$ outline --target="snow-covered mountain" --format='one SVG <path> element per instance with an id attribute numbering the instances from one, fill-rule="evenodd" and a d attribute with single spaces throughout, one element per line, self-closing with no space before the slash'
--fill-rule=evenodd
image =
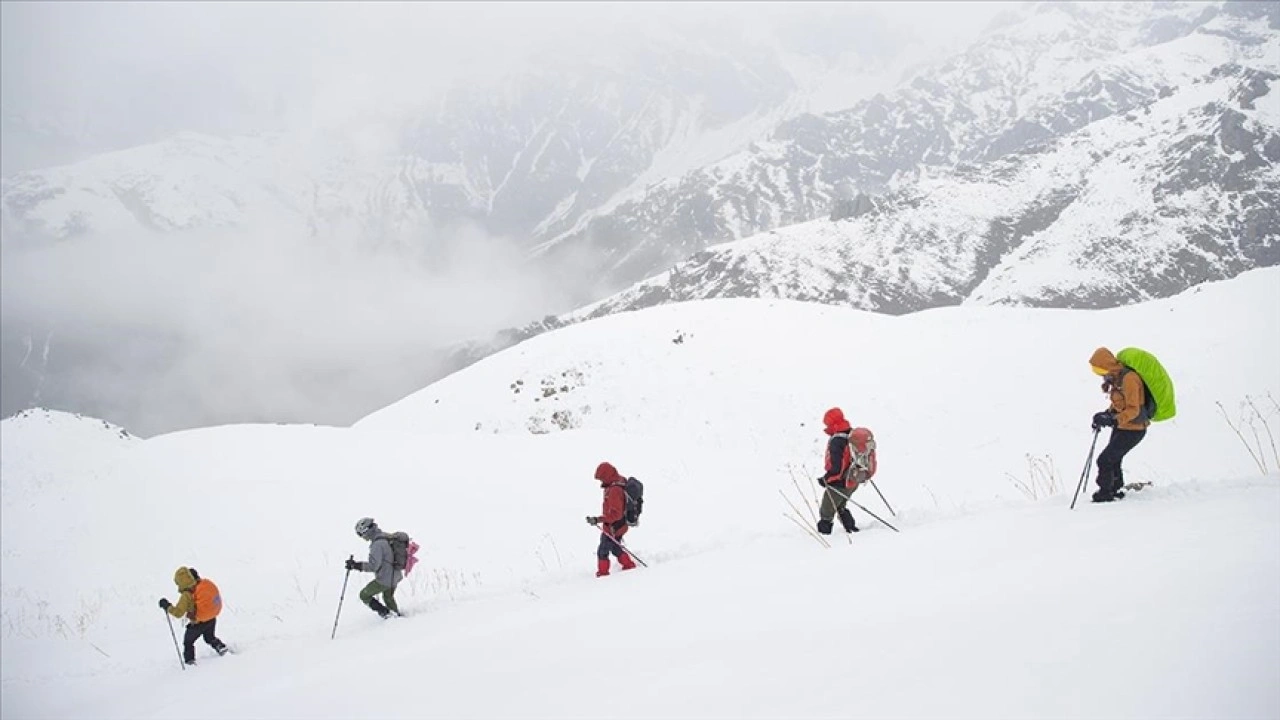
<path id="1" fill-rule="evenodd" d="M 541 58 L 516 71 L 477 82 L 462 82 L 436 97 L 383 112 L 372 110 L 360 121 L 335 128 L 234 137 L 182 133 L 167 141 L 112 153 L 70 165 L 5 177 L 0 206 L 12 231 L 57 238 L 135 231 L 247 226 L 268 217 L 315 231 L 341 221 L 355 227 L 363 239 L 419 241 L 426 222 L 442 227 L 472 221 L 492 234 L 517 237 L 526 242 L 560 233 L 623 193 L 716 160 L 762 135 L 785 118 L 831 101 L 832 73 L 847 75 L 836 96 L 850 101 L 882 84 L 907 59 L 888 53 L 873 57 L 857 52 L 831 53 L 809 48 L 798 35 L 750 36 L 732 28 L 694 38 L 688 28 L 646 29 L 598 39 L 587 57 Z M 852 24 L 861 17 L 854 8 L 842 16 L 852 38 L 873 33 Z"/>
<path id="2" fill-rule="evenodd" d="M 620 717 L 829 717 L 857 696 L 859 711 L 885 717 L 1093 716 L 1267 717 L 1276 713 L 1280 583 L 1280 478 L 1265 434 L 1279 425 L 1269 399 L 1280 395 L 1280 268 L 1267 268 L 1159 301 L 1102 311 L 954 306 L 901 317 L 785 300 L 731 299 L 679 304 L 611 316 L 550 333 L 482 361 L 348 427 L 245 425 L 206 428 L 140 440 L 93 419 L 35 410 L 0 422 L 0 711 L 6 717 L 595 717 L 610 702 Z M 1101 344 L 1143 346 L 1159 355 L 1177 384 L 1179 415 L 1154 427 L 1126 461 L 1126 480 L 1157 483 L 1116 505 L 1067 507 L 1090 442 L 1087 418 L 1104 403 L 1086 358 Z M 877 433 L 880 487 L 897 515 L 860 490 L 854 499 L 899 527 L 895 534 L 855 509 L 864 531 L 825 550 L 784 516 L 810 492 L 823 442 L 819 417 L 834 404 Z M 408 617 L 382 625 L 354 596 L 368 576 L 343 577 L 342 560 L 365 549 L 350 528 L 364 514 L 421 542 L 421 562 L 397 593 Z M 596 534 L 581 518 L 598 512 L 599 491 L 591 471 L 604 458 L 646 482 L 645 512 L 628 542 L 649 567 L 594 579 Z M 197 668 L 181 672 L 156 599 L 174 596 L 171 575 L 186 564 L 218 582 L 225 602 L 217 631 L 238 653 L 221 659 L 199 644 Z M 824 679 L 851 655 L 874 657 L 876 672 L 847 672 L 835 688 Z M 626 647 L 625 673 L 599 655 L 612 642 Z"/>
<path id="3" fill-rule="evenodd" d="M 873 238 L 872 244 L 894 243 L 902 265 L 931 264 L 943 247 L 979 233 L 985 249 L 957 285 L 1018 265 L 1019 236 L 1047 229 L 1068 235 L 1069 215 L 1058 230 L 1059 214 L 1081 194 L 1086 168 L 1064 167 L 1063 148 L 1098 142 L 1087 162 L 1123 164 L 1128 154 L 1116 155 L 1117 136 L 1127 137 L 1135 165 L 1104 191 L 1112 203 L 1129 203 L 1126 224 L 1108 235 L 1155 261 L 1141 266 L 1146 274 L 1168 276 L 1141 290 L 1164 295 L 1186 288 L 1198 278 L 1227 277 L 1245 267 L 1276 262 L 1272 252 L 1256 247 L 1274 242 L 1276 181 L 1268 170 L 1280 153 L 1274 95 L 1255 110 L 1253 100 L 1266 96 L 1280 65 L 1280 11 L 1276 3 L 1227 3 L 1221 8 L 1195 3 L 1039 3 L 1012 13 L 966 52 L 916 75 L 908 84 L 838 112 L 793 118 L 748 149 L 678 178 L 670 178 L 543 245 L 546 252 L 594 247 L 601 271 L 618 287 L 652 276 L 652 269 L 684 260 L 712 244 L 815 219 L 850 214 L 841 208 L 860 195 L 896 194 L 909 211 L 887 214 L 891 239 Z M 959 300 L 956 284 L 921 280 L 920 287 L 902 287 L 902 278 L 876 278 L 884 298 L 855 305 L 901 311 Z M 1088 306 L 1136 299 L 1144 293 L 1103 287 L 1096 293 L 1045 295 L 1044 301 Z M 1202 215 L 1207 219 L 1166 229 L 1181 235 L 1152 240 L 1152 204 L 1159 214 Z M 1019 185 L 1014 203 L 997 196 L 974 207 L 963 191 L 976 184 L 988 187 Z M 1202 259 L 1178 278 L 1161 260 L 1171 252 Z M 948 219 L 970 213 L 999 227 L 960 228 Z M 1149 115 L 1162 105 L 1176 117 L 1156 126 Z M 1035 175 L 1031 166 L 1058 166 L 1058 173 Z M 790 284 L 785 271 L 763 283 Z M 1106 286 L 1125 285 L 1125 277 L 1105 277 Z M 840 265 L 829 256 L 818 271 Z M 859 286 L 867 278 L 855 272 L 850 279 Z M 1122 183 L 1140 172 L 1143 182 Z M 716 268 L 724 258 L 703 258 Z"/>
<path id="4" fill-rule="evenodd" d="M 892 313 L 965 302 L 1101 307 L 1165 295 L 1277 261 L 1277 159 L 1280 155 L 1275 80 L 1280 73 L 1277 3 L 1146 3 L 1012 4 L 1008 13 L 964 53 L 919 65 L 902 85 L 891 82 L 905 58 L 891 53 L 877 66 L 845 47 L 805 47 L 806 34 L 794 27 L 765 39 L 727 32 L 714 42 L 673 32 L 611 47 L 578 64 L 531 66 L 494 84 L 456 88 L 412 115 L 389 113 L 351 131 L 218 138 L 195 134 L 2 180 L 0 214 L 6 251 L 50 239 L 136 237 L 208 230 L 257 229 L 250 241 L 270 244 L 287 235 L 306 243 L 400 249 L 431 260 L 475 243 L 457 224 L 509 238 L 504 255 L 532 254 L 518 272 L 557 288 L 554 299 L 521 302 L 513 329 L 457 349 L 447 367 L 458 368 L 523 338 L 588 317 L 683 299 L 754 296 L 815 300 Z M 6 325 L 5 357 L 22 359 L 22 378 L 6 373 L 6 412 L 33 404 L 37 390 L 81 392 L 51 368 L 82 365 L 80 352 L 38 318 Z M 849 24 L 849 48 L 876 43 L 875 32 Z M 142 376 L 144 364 L 113 358 L 105 364 Z M 53 363 L 26 363 L 41 346 Z"/>

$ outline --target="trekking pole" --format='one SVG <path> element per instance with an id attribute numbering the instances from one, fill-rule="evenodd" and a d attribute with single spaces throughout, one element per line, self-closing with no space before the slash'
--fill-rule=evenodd
<path id="1" fill-rule="evenodd" d="M 647 568 L 649 566 L 645 562 L 619 540 L 611 535 L 602 531 L 602 534 L 607 537 L 616 545 L 628 555 L 642 566 Z"/>
<path id="2" fill-rule="evenodd" d="M 616 538 L 611 538 L 620 548 L 642 566 L 647 568 L 649 566 L 645 562 L 619 540 Z"/>
<path id="3" fill-rule="evenodd" d="M 896 517 L 896 512 L 894 512 L 892 508 L 887 501 L 885 497 L 881 492 L 878 487 L 871 478 L 866 479 L 872 486 L 880 497 L 893 516 Z"/>
<path id="4" fill-rule="evenodd" d="M 345 576 L 341 595 L 331 635 L 331 640 L 336 637 L 336 632 L 343 603 L 345 599 L 345 594 L 351 570 L 347 569 Z M 350 555 L 348 560 L 354 560 L 354 556 Z"/>
<path id="5" fill-rule="evenodd" d="M 1094 428 L 1093 439 L 1084 467 L 1069 509 L 1073 510 L 1091 465 L 1098 437 L 1100 432 L 1100 428 Z"/>
<path id="6" fill-rule="evenodd" d="M 870 511 L 859 503 L 852 500 L 850 495 L 846 495 L 828 486 L 827 489 L 833 492 L 839 497 L 843 498 L 847 503 L 852 504 L 860 509 L 887 527 L 896 532 L 901 532 L 897 528 Z"/>
<path id="7" fill-rule="evenodd" d="M 184 672 L 185 670 L 186 664 L 184 660 L 177 640 L 175 631 L 172 624 L 172 619 L 167 609 L 161 609 L 164 610 L 165 615 L 175 647 L 180 664 L 180 666 Z"/>
<path id="8" fill-rule="evenodd" d="M 901 532 L 897 528 L 870 511 L 862 505 L 851 499 L 847 501 L 854 505 L 881 523 L 895 532 Z"/>

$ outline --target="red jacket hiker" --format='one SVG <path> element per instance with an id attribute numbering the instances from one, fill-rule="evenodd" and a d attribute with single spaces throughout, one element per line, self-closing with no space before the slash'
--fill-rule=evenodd
<path id="1" fill-rule="evenodd" d="M 603 491 L 603 515 L 586 517 L 589 524 L 601 526 L 600 543 L 597 550 L 598 565 L 596 577 L 609 576 L 610 565 L 609 554 L 616 556 L 624 571 L 635 567 L 635 563 L 616 540 L 621 538 L 628 530 L 625 516 L 626 504 L 625 478 L 609 462 L 603 462 L 596 468 L 595 479 L 600 480 Z"/>

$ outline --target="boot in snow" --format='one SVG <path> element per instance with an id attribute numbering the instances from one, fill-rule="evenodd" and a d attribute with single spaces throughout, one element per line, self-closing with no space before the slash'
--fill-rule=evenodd
<path id="1" fill-rule="evenodd" d="M 389 617 L 390 612 L 386 606 L 385 606 L 375 598 L 370 600 L 369 607 L 382 618 L 385 619 Z"/>
<path id="2" fill-rule="evenodd" d="M 840 511 L 839 516 L 842 525 L 847 533 L 859 532 L 859 529 L 856 525 L 854 518 L 849 510 L 846 508 Z"/>
<path id="3" fill-rule="evenodd" d="M 225 643 L 219 642 L 213 647 L 219 656 L 225 656 L 229 651 L 229 647 Z"/>
<path id="4" fill-rule="evenodd" d="M 623 555 L 618 558 L 623 570 L 628 570 L 633 569 L 637 566 L 629 554 L 624 553 Z"/>
<path id="5" fill-rule="evenodd" d="M 598 569 L 596 575 L 598 577 L 608 576 L 610 573 L 610 562 L 608 558 L 604 558 L 602 559 L 598 559 Z"/>
<path id="6" fill-rule="evenodd" d="M 820 519 L 817 525 L 818 532 L 824 535 L 830 535 L 833 528 L 833 522 L 829 519 Z"/>

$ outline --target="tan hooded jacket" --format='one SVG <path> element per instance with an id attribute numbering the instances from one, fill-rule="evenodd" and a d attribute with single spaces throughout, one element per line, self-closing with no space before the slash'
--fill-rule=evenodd
<path id="1" fill-rule="evenodd" d="M 1095 350 L 1089 361 L 1092 366 L 1106 371 L 1104 386 L 1104 391 L 1109 391 L 1112 411 L 1115 415 L 1118 429 L 1129 430 L 1145 430 L 1150 421 L 1139 422 L 1138 417 L 1145 399 L 1145 393 L 1141 377 L 1135 372 L 1124 372 L 1125 368 L 1108 348 L 1102 347 Z"/>

